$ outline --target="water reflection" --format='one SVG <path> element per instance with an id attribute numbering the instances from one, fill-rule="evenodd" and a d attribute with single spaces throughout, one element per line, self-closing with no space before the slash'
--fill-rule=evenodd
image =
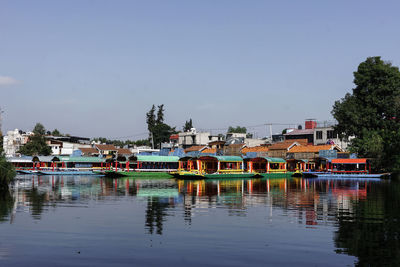
<path id="1" fill-rule="evenodd" d="M 93 177 L 31 176 L 33 177 L 19 176 L 10 193 L 0 198 L 0 222 L 12 222 L 19 212 L 29 213 L 34 220 L 40 220 L 44 212 L 61 207 L 88 206 L 90 201 L 99 201 L 114 202 L 124 198 L 136 200 L 144 203 L 143 221 L 143 226 L 147 234 L 161 236 L 166 231 L 165 223 L 171 216 L 178 217 L 190 226 L 199 214 L 209 213 L 213 210 L 226 213 L 230 216 L 246 217 L 250 208 L 261 208 L 265 211 L 267 224 L 274 224 L 276 220 L 276 210 L 282 211 L 289 221 L 316 230 L 323 227 L 333 227 L 335 233 L 333 239 L 337 248 L 336 252 L 357 256 L 359 265 L 400 265 L 400 259 L 400 212 L 400 184 L 389 181 L 296 179 L 291 178 L 275 179 L 187 181 L 168 179 L 110 179 Z"/>

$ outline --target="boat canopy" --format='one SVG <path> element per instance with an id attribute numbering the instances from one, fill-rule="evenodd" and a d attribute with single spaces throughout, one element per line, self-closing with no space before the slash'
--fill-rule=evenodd
<path id="1" fill-rule="evenodd" d="M 281 158 L 265 157 L 260 157 L 266 159 L 268 162 L 273 163 L 286 163 L 286 160 L 285 160 Z"/>
<path id="2" fill-rule="evenodd" d="M 16 163 L 32 163 L 32 157 L 27 156 L 29 157 L 23 156 L 25 157 L 9 157 L 5 159 L 9 162 Z"/>
<path id="3" fill-rule="evenodd" d="M 98 163 L 105 162 L 105 160 L 104 158 L 94 157 L 72 157 L 58 156 L 60 157 L 56 157 L 60 160 L 58 161 L 67 162 L 85 163 Z"/>
<path id="4" fill-rule="evenodd" d="M 208 156 L 203 156 L 199 158 L 201 159 L 206 157 L 213 158 L 214 158 L 221 162 L 241 162 L 244 160 L 239 156 L 222 156 L 206 155 Z"/>
<path id="5" fill-rule="evenodd" d="M 363 158 L 359 158 L 355 159 L 332 159 L 331 163 L 336 164 L 365 164 L 367 163 L 367 159 Z"/>
<path id="6" fill-rule="evenodd" d="M 179 161 L 179 157 L 177 156 L 163 156 L 145 155 L 137 155 L 137 161 L 142 162 L 177 162 Z"/>
<path id="7" fill-rule="evenodd" d="M 32 159 L 33 162 L 50 162 L 57 161 L 58 159 L 57 157 L 53 156 L 34 156 Z"/>

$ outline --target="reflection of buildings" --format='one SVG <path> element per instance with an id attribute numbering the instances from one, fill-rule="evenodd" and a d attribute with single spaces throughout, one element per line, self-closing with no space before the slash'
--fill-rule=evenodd
<path id="1" fill-rule="evenodd" d="M 134 197 L 141 201 L 146 201 L 145 227 L 151 233 L 162 234 L 163 224 L 169 215 L 168 209 L 181 210 L 185 221 L 191 223 L 195 214 L 211 208 L 225 209 L 232 215 L 244 216 L 247 209 L 253 207 L 266 207 L 283 210 L 300 223 L 309 225 L 322 224 L 328 224 L 336 221 L 338 212 L 348 211 L 350 217 L 353 211 L 354 201 L 366 199 L 369 182 L 334 180 L 315 180 L 284 178 L 286 179 L 220 180 L 178 181 L 171 179 L 110 179 L 93 177 L 53 176 L 26 176 L 28 179 L 17 179 L 14 187 L 15 211 L 31 213 L 34 218 L 40 219 L 40 214 L 63 203 L 74 203 L 85 204 L 92 200 L 106 199 L 113 202 L 120 197 Z M 273 213 L 271 212 L 268 219 L 273 220 Z"/>

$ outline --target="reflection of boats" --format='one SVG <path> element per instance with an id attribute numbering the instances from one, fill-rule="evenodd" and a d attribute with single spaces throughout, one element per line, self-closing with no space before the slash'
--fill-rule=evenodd
<path id="1" fill-rule="evenodd" d="M 26 174 L 30 175 L 35 174 L 38 172 L 34 170 L 25 170 L 19 169 L 21 170 L 17 170 L 16 169 L 17 173 L 22 174 Z"/>
<path id="2" fill-rule="evenodd" d="M 72 170 L 54 171 L 45 171 L 41 170 L 37 172 L 37 174 L 42 175 L 97 175 L 96 173 L 90 170 L 86 171 L 80 170 Z"/>

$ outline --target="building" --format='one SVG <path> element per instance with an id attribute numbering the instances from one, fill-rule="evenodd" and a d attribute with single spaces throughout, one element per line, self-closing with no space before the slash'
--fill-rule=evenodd
<path id="1" fill-rule="evenodd" d="M 191 131 L 186 132 L 182 132 L 178 134 L 178 146 L 185 149 L 192 146 L 199 146 L 203 145 L 204 146 L 213 141 L 220 141 L 224 138 L 222 136 L 218 136 L 212 135 L 208 132 L 197 132 L 195 128 L 192 128 Z"/>
<path id="2" fill-rule="evenodd" d="M 8 131 L 6 136 L 3 137 L 3 149 L 6 156 L 7 157 L 12 157 L 19 156 L 19 152 L 18 154 L 19 149 L 29 141 L 29 137 L 33 135 L 33 133 L 31 132 L 24 132 L 20 130 L 16 129 L 12 131 Z"/>
<path id="3" fill-rule="evenodd" d="M 271 157 L 277 158 L 281 158 L 285 159 L 287 153 L 292 147 L 302 145 L 307 145 L 308 143 L 308 139 L 297 139 L 295 140 L 286 140 L 283 142 L 272 144 L 272 145 L 268 147 L 268 156 Z"/>
<path id="4" fill-rule="evenodd" d="M 115 156 L 118 150 L 114 145 L 110 144 L 95 144 L 94 147 L 95 148 L 99 151 L 99 154 L 108 159 L 113 157 L 114 154 Z"/>
<path id="5" fill-rule="evenodd" d="M 335 145 L 316 145 L 318 146 L 310 145 L 300 146 L 302 145 L 299 146 L 295 146 L 289 149 L 286 159 L 306 160 L 311 161 L 315 160 L 320 157 L 319 156 L 319 152 L 322 151 L 331 150 L 335 150 L 341 152 L 342 150 L 339 146 Z"/>
<path id="6" fill-rule="evenodd" d="M 316 127 L 315 129 L 314 127 L 314 142 L 313 140 L 314 145 L 333 144 L 338 145 L 341 149 L 346 150 L 349 145 L 351 138 L 350 139 L 340 139 L 337 132 L 333 129 L 334 124 L 335 123 L 326 122 L 322 123 L 318 123 Z"/>
<path id="7" fill-rule="evenodd" d="M 244 155 L 253 155 L 253 157 L 267 157 L 269 156 L 268 151 L 269 153 L 269 145 L 258 145 L 260 146 L 249 147 L 245 146 L 247 147 L 242 148 L 241 153 Z"/>
<path id="8" fill-rule="evenodd" d="M 305 129 L 301 129 L 301 126 L 299 126 L 299 129 L 296 129 L 289 131 L 285 134 L 284 133 L 285 140 L 308 139 L 308 144 L 314 144 L 314 130 L 317 126 L 317 122 L 313 119 L 310 119 L 305 121 Z"/>

